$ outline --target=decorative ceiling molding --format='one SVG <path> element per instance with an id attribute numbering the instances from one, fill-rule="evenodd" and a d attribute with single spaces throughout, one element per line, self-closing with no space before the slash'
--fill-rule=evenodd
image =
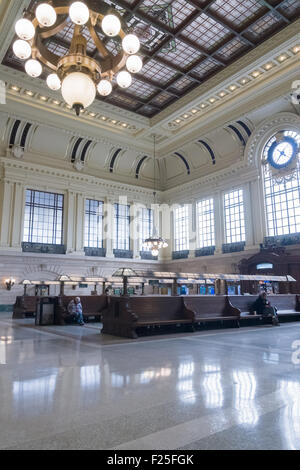
<path id="1" fill-rule="evenodd" d="M 300 28 L 300 19 L 299 19 L 260 45 L 255 48 L 226 68 L 199 86 L 182 98 L 178 100 L 156 116 L 151 119 L 151 125 L 154 125 L 166 119 L 170 119 L 171 115 L 174 120 L 177 112 L 181 113 L 186 111 L 186 105 L 189 105 L 198 99 L 207 93 L 213 88 L 218 87 L 222 87 L 222 84 L 243 70 L 257 64 L 256 63 L 257 61 L 261 61 L 265 55 L 274 55 L 274 51 L 278 56 L 281 52 L 282 45 L 288 41 L 294 42 L 296 38 L 299 42 L 300 36 L 299 32 Z"/>
<path id="2" fill-rule="evenodd" d="M 0 167 L 2 170 L 0 180 L 15 182 L 26 185 L 34 183 L 40 188 L 45 186 L 49 188 L 51 182 L 51 188 L 56 187 L 64 191 L 69 190 L 86 194 L 95 192 L 114 199 L 126 195 L 130 201 L 153 202 L 153 189 L 149 189 L 138 186 L 134 186 L 130 184 L 119 183 L 88 175 L 81 173 L 47 167 L 40 165 L 18 160 L 8 159 L 4 157 L 0 157 Z M 158 191 L 158 199 L 161 201 L 162 193 Z"/>

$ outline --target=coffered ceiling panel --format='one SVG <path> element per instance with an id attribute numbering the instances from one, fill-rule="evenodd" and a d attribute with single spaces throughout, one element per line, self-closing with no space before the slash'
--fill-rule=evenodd
<path id="1" fill-rule="evenodd" d="M 104 8 L 114 5 L 132 30 L 139 36 L 142 45 L 141 52 L 144 63 L 142 71 L 134 77 L 131 87 L 123 91 L 114 84 L 113 94 L 105 98 L 97 98 L 106 102 L 148 117 L 152 117 L 221 70 L 263 42 L 276 32 L 287 26 L 300 16 L 300 0 L 268 1 L 241 0 L 103 0 Z M 64 28 L 54 36 L 44 40 L 44 45 L 55 54 L 61 56 L 66 55 L 71 42 L 74 26 L 69 19 Z M 24 71 L 24 64 L 14 56 L 10 46 L 2 63 L 17 70 Z M 97 33 L 106 43 L 106 47 L 116 55 L 120 50 L 121 46 L 119 38 L 105 38 L 100 26 Z M 86 27 L 82 31 L 88 42 L 87 51 L 90 56 L 97 59 L 98 53 Z M 29 10 L 34 13 L 38 1 L 34 0 L 30 3 Z M 53 4 L 59 3 L 59 0 L 53 0 Z"/>

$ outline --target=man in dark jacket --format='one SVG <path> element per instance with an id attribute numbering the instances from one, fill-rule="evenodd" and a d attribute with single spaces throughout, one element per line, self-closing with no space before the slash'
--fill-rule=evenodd
<path id="1" fill-rule="evenodd" d="M 263 317 L 271 315 L 272 317 L 272 321 L 273 325 L 278 326 L 279 326 L 279 322 L 277 314 L 277 310 L 276 307 L 272 307 L 268 299 L 267 300 L 267 296 L 266 292 L 262 292 L 256 300 L 253 305 L 252 310 L 258 315 L 262 315 Z"/>

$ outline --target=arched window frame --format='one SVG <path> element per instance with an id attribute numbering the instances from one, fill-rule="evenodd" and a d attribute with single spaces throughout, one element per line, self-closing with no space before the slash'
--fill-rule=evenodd
<path id="1" fill-rule="evenodd" d="M 265 218 L 265 229 L 267 237 L 277 237 L 293 235 L 300 232 L 300 131 L 285 125 L 281 129 L 274 132 L 272 136 L 267 139 L 262 150 L 261 159 L 261 176 Z M 290 180 L 288 171 L 284 168 L 278 169 L 276 175 L 268 160 L 270 150 L 274 144 L 278 132 L 283 133 L 285 137 L 290 137 L 296 140 L 298 144 L 298 156 L 292 171 L 294 171 L 294 177 Z M 282 172 L 282 181 L 279 179 Z"/>

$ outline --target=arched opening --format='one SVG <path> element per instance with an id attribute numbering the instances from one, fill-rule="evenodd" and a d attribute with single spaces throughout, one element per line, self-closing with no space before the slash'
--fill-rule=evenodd
<path id="1" fill-rule="evenodd" d="M 299 157 L 300 133 L 289 130 L 282 130 L 271 137 L 264 147 L 262 158 L 262 171 L 264 192 L 267 232 L 267 237 L 279 237 L 299 233 L 300 231 L 300 172 Z"/>

